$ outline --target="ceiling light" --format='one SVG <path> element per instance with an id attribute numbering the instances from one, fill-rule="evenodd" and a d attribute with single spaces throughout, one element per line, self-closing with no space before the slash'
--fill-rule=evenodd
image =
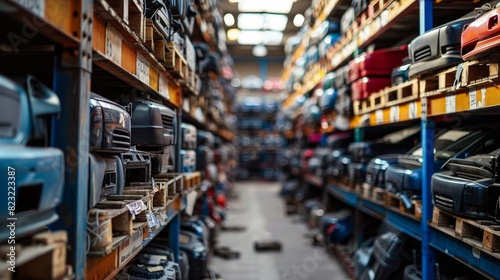
<path id="1" fill-rule="evenodd" d="M 268 52 L 267 48 L 263 45 L 255 45 L 252 50 L 252 54 L 257 57 L 265 57 L 268 53 Z"/>
<path id="2" fill-rule="evenodd" d="M 227 26 L 233 26 L 235 23 L 235 19 L 233 15 L 229 13 L 227 13 L 224 17 L 224 22 L 226 25 Z"/>
<path id="3" fill-rule="evenodd" d="M 286 15 L 274 14 L 269 14 L 265 13 L 261 14 L 251 13 L 242 13 L 238 15 L 238 28 L 243 29 L 257 30 L 262 29 L 278 31 L 282 31 L 285 30 L 287 24 L 288 18 Z"/>
<path id="4" fill-rule="evenodd" d="M 277 13 L 288 14 L 291 9 L 293 4 L 293 0 L 240 0 L 238 3 L 238 10 L 241 12 L 262 12 Z"/>
<path id="5" fill-rule="evenodd" d="M 238 40 L 240 34 L 240 30 L 235 28 L 231 29 L 230 28 L 227 32 L 227 39 L 230 41 L 234 41 Z"/>
<path id="6" fill-rule="evenodd" d="M 241 0 L 229 0 L 229 3 L 237 3 Z"/>
<path id="7" fill-rule="evenodd" d="M 268 45 L 280 45 L 283 37 L 283 32 L 273 31 L 257 31 L 241 30 L 238 39 L 238 43 L 244 45 L 257 45 L 261 44 Z"/>
<path id="8" fill-rule="evenodd" d="M 301 27 L 303 24 L 305 20 L 304 16 L 302 14 L 299 14 L 295 15 L 295 16 L 293 20 L 293 24 L 297 27 Z"/>

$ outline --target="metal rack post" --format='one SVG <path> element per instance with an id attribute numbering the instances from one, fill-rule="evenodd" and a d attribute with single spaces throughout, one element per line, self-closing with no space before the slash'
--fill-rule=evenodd
<path id="1" fill-rule="evenodd" d="M 54 90 L 60 99 L 62 107 L 61 117 L 55 121 L 54 146 L 59 148 L 65 152 L 65 182 L 61 205 L 57 208 L 60 218 L 50 227 L 67 230 L 69 239 L 68 261 L 73 267 L 76 279 L 85 279 L 85 273 L 87 245 L 87 232 L 86 228 L 88 201 L 88 169 L 89 139 L 89 107 L 90 75 L 92 68 L 92 29 L 93 9 L 92 0 L 81 0 L 80 5 L 80 14 L 76 15 L 80 18 L 80 26 L 78 30 L 81 41 L 77 48 L 69 48 L 63 45 L 57 45 L 54 72 Z"/>

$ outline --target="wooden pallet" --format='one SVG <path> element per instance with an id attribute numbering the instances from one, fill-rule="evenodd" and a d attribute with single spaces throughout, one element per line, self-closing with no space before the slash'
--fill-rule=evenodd
<path id="1" fill-rule="evenodd" d="M 439 95 L 454 91 L 454 84 L 458 66 L 450 68 L 433 75 L 426 77 L 421 77 L 419 80 L 420 95 L 423 97 L 427 97 Z"/>
<path id="2" fill-rule="evenodd" d="M 393 0 L 373 0 L 369 3 L 368 8 L 368 17 L 371 18 L 375 17 L 377 15 L 385 9 L 387 4 Z"/>
<path id="3" fill-rule="evenodd" d="M 152 207 L 164 207 L 167 205 L 168 201 L 169 186 L 167 181 L 152 179 L 155 181 L 145 183 L 131 183 L 129 186 L 125 187 L 123 194 L 130 195 L 145 195 L 149 196 L 149 200 L 152 201 Z"/>
<path id="4" fill-rule="evenodd" d="M 184 173 L 184 190 L 190 190 L 194 188 L 197 188 L 198 186 L 201 182 L 201 174 L 199 171 L 195 171 L 197 172 Z"/>
<path id="5" fill-rule="evenodd" d="M 472 61 L 466 62 L 461 64 L 463 68 L 461 77 L 460 86 L 463 87 L 468 87 L 481 85 L 493 83 L 497 82 L 500 78 L 500 66 L 500 56 L 496 55 L 491 55 L 493 56 L 488 57 L 488 60 L 478 61 Z"/>
<path id="6" fill-rule="evenodd" d="M 380 203 L 384 203 L 385 195 L 385 190 L 379 187 L 372 186 L 366 183 L 363 183 L 361 187 L 361 192 L 358 192 L 361 196 L 369 200 Z"/>
<path id="7" fill-rule="evenodd" d="M 397 105 L 411 101 L 419 98 L 419 79 L 413 79 L 404 83 L 394 86 L 385 89 L 385 94 L 386 106 L 390 107 L 391 106 Z"/>
<path id="8" fill-rule="evenodd" d="M 357 115 L 363 115 L 385 107 L 386 105 L 386 99 L 385 90 L 380 90 L 380 91 L 373 93 L 366 99 L 353 101 L 354 114 Z"/>
<path id="9" fill-rule="evenodd" d="M 145 204 L 147 208 L 151 208 L 148 203 L 150 201 L 148 195 L 138 195 L 126 195 L 108 196 L 108 200 L 98 203 L 95 208 L 90 209 L 88 213 L 87 230 L 89 237 L 90 247 L 90 251 L 99 254 L 108 254 L 116 244 L 116 240 L 113 240 L 113 237 L 128 236 L 134 232 L 134 218 L 126 205 L 133 202 L 141 201 Z"/>
<path id="10" fill-rule="evenodd" d="M 377 92 L 373 93 L 368 97 L 369 103 L 369 112 L 370 112 L 386 107 L 386 100 L 385 89 L 384 89 Z"/>
<path id="11" fill-rule="evenodd" d="M 143 41 L 145 41 L 146 29 L 146 20 L 143 14 L 142 8 L 138 1 L 139 0 L 107 0 L 109 5 L 122 21 Z"/>
<path id="12" fill-rule="evenodd" d="M 434 208 L 433 213 L 432 225 L 438 229 L 461 240 L 474 247 L 490 252 L 500 252 L 500 236 L 499 225 L 494 223 L 491 221 L 477 221 L 471 220 L 448 213 L 437 208 Z"/>
<path id="13" fill-rule="evenodd" d="M 172 181 L 173 181 L 172 186 L 175 190 L 175 191 L 169 193 L 169 196 L 175 195 L 183 192 L 184 188 L 184 177 L 182 173 L 170 173 L 169 175 L 168 173 L 166 178 L 167 178 Z"/>
<path id="14" fill-rule="evenodd" d="M 155 41 L 161 41 L 165 41 L 165 39 L 158 29 L 153 23 L 154 22 L 150 19 L 146 19 L 145 43 L 144 44 L 146 48 L 156 56 L 155 49 Z M 161 45 L 161 42 L 157 43 Z M 161 54 L 161 52 L 158 53 Z M 161 55 L 160 58 L 161 60 Z"/>
<path id="15" fill-rule="evenodd" d="M 396 208 L 400 211 L 408 214 L 415 215 L 415 209 L 413 205 L 413 203 L 411 208 L 406 208 L 400 198 L 396 195 L 390 192 L 386 191 L 385 190 L 384 204 L 387 206 L 391 207 Z"/>
<path id="16" fill-rule="evenodd" d="M 369 112 L 370 108 L 369 100 L 354 100 L 353 103 L 353 109 L 354 115 L 358 116 L 363 115 Z"/>
<path id="17" fill-rule="evenodd" d="M 201 86 L 201 81 L 199 77 L 196 73 L 195 71 L 189 69 L 189 67 L 186 67 L 185 79 L 181 80 L 180 83 L 184 90 L 196 96 L 198 96 L 200 92 Z"/>
<path id="18" fill-rule="evenodd" d="M 165 54 L 165 60 L 161 62 L 163 66 L 169 71 L 171 75 L 175 78 L 185 79 L 186 72 L 186 68 L 188 68 L 186 59 L 183 56 L 181 51 L 177 49 L 173 43 L 166 43 Z"/>
<path id="19" fill-rule="evenodd" d="M 72 273 L 71 267 L 66 265 L 67 239 L 67 231 L 45 231 L 34 235 L 18 242 L 14 245 L 5 244 L 0 247 L 2 261 L 0 265 L 0 279 L 8 280 L 13 279 L 70 279 L 69 277 Z M 10 259 L 9 254 L 15 254 L 15 272 L 9 271 L 9 263 Z M 11 250 L 13 246 L 15 250 Z"/>

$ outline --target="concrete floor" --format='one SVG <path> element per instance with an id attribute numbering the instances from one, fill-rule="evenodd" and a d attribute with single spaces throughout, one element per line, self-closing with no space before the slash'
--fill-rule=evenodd
<path id="1" fill-rule="evenodd" d="M 335 258 L 328 255 L 323 248 L 310 245 L 304 236 L 307 232 L 307 228 L 303 223 L 298 221 L 298 216 L 286 216 L 283 202 L 278 195 L 281 184 L 256 181 L 236 183 L 235 188 L 238 198 L 229 202 L 231 210 L 228 215 L 227 225 L 244 225 L 248 228 L 243 232 L 222 232 L 219 238 L 219 245 L 228 246 L 240 252 L 240 259 L 228 260 L 213 256 L 210 266 L 220 273 L 224 280 L 326 280 L 330 279 L 341 280 L 350 279 Z M 267 239 L 279 239 L 282 243 L 282 252 L 256 252 L 253 248 L 253 242 L 257 240 Z"/>

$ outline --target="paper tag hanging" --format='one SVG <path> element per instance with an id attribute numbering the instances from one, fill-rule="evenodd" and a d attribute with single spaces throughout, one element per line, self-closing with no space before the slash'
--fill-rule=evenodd
<path id="1" fill-rule="evenodd" d="M 143 211 L 147 209 L 147 208 L 143 201 L 141 200 L 137 200 L 139 201 L 135 201 L 128 204 L 126 206 L 129 210 L 133 217 L 134 217 Z"/>

